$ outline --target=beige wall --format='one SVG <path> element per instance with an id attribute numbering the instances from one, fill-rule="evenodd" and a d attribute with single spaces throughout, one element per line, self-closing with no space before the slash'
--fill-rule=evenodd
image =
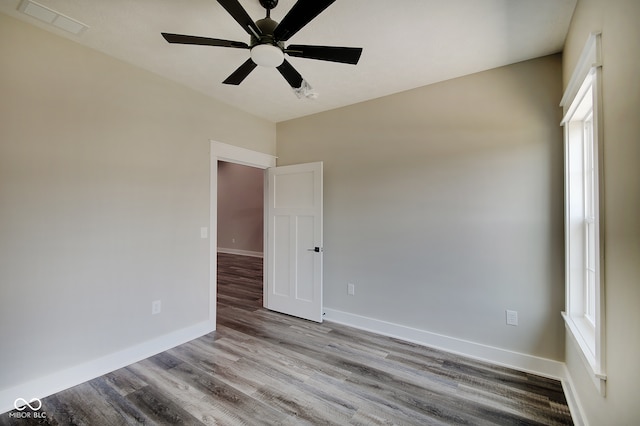
<path id="1" fill-rule="evenodd" d="M 572 337 L 568 333 L 566 340 L 567 353 L 566 362 L 588 422 L 592 425 L 637 425 L 640 418 L 640 406 L 638 402 L 638 384 L 640 380 L 640 364 L 637 357 L 640 352 L 640 254 L 640 122 L 638 114 L 640 110 L 640 4 L 637 0 L 579 0 L 566 42 L 563 73 L 566 86 L 589 34 L 594 31 L 602 31 L 603 75 L 604 151 L 604 211 L 606 350 L 606 371 L 608 378 L 606 386 L 606 397 L 601 397 L 592 383 Z"/>
<path id="2" fill-rule="evenodd" d="M 275 125 L 234 109 L 144 71 L 0 14 L 0 303 L 0 390 L 43 376 L 207 320 L 209 312 L 209 240 L 200 239 L 200 227 L 209 227 L 209 139 L 222 141 L 271 154 L 275 151 Z M 152 300 L 162 299 L 162 314 L 150 316 Z"/>
<path id="3" fill-rule="evenodd" d="M 264 198 L 264 170 L 256 168 L 222 161 L 218 163 L 218 223 L 217 236 L 218 248 L 245 251 L 259 253 L 263 253 L 263 226 L 264 218 L 263 214 Z"/>
<path id="4" fill-rule="evenodd" d="M 277 124 L 278 165 L 324 160 L 325 175 L 325 260 L 324 303 L 328 308 L 390 322 L 521 353 L 563 361 L 564 330 L 560 315 L 564 304 L 562 135 L 560 126 L 561 56 L 554 55 L 452 80 L 336 110 Z M 519 311 L 519 327 L 505 325 L 505 308 Z M 356 284 L 356 296 L 347 296 L 347 282 Z"/>

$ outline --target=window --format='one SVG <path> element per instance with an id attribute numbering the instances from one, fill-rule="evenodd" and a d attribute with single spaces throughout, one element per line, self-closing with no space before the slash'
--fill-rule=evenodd
<path id="1" fill-rule="evenodd" d="M 584 118 L 582 122 L 583 126 L 584 174 L 584 194 L 585 204 L 584 208 L 585 272 L 585 287 L 584 314 L 590 325 L 595 327 L 595 296 L 596 292 L 595 288 L 597 283 L 596 274 L 598 268 L 597 261 L 597 251 L 596 243 L 597 239 L 596 230 L 596 222 L 597 212 L 595 204 L 596 196 L 595 182 L 596 172 L 594 161 L 595 157 L 594 151 L 595 147 L 593 137 L 593 109 L 591 104 L 588 116 Z M 591 101 L 592 97 L 588 92 L 587 96 Z"/>
<path id="2" fill-rule="evenodd" d="M 566 112 L 562 122 L 564 129 L 565 171 L 565 223 L 566 277 L 566 309 L 563 315 L 567 328 L 580 348 L 585 362 L 592 373 L 593 380 L 603 396 L 606 377 L 604 370 L 604 279 L 601 259 L 603 255 L 600 199 L 602 194 L 600 166 L 600 152 L 602 128 L 600 97 L 601 64 L 600 59 L 600 34 L 594 34 L 589 39 L 561 102 Z"/>

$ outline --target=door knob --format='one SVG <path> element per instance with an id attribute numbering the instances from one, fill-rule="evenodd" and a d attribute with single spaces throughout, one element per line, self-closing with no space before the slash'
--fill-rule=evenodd
<path id="1" fill-rule="evenodd" d="M 307 249 L 307 251 L 320 252 L 322 251 L 320 247 L 313 247 L 315 248 L 311 248 Z"/>

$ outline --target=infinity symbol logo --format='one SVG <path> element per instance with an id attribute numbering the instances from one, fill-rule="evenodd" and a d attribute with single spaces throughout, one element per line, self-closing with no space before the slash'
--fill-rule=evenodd
<path id="1" fill-rule="evenodd" d="M 27 405 L 31 410 L 35 411 L 39 411 L 42 406 L 42 402 L 38 398 L 34 398 L 32 399 L 28 402 L 23 398 L 17 398 L 14 402 L 14 406 L 16 410 L 21 411 L 25 410 Z M 36 404 L 31 405 L 31 403 L 35 403 Z"/>

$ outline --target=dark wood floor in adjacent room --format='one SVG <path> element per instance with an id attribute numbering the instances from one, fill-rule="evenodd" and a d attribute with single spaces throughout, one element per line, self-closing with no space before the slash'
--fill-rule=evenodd
<path id="1" fill-rule="evenodd" d="M 39 424 L 72 425 L 120 425 L 125 424 L 310 425 L 331 424 L 386 425 L 390 424 L 431 425 L 467 424 L 472 425 L 564 425 L 573 423 L 559 382 L 327 322 L 318 324 L 271 312 L 262 308 L 262 259 L 219 253 L 218 272 L 218 330 L 213 333 L 140 362 L 43 399 L 42 410 L 48 417 Z M 10 419 L 6 412 L 0 416 L 0 424 L 36 424 L 25 419 Z"/>

